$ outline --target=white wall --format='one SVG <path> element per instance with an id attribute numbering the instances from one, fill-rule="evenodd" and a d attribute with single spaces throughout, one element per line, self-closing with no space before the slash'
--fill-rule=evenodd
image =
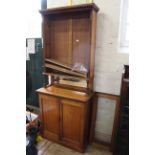
<path id="1" fill-rule="evenodd" d="M 120 8 L 120 4 L 121 0 L 94 0 L 95 3 L 99 6 L 100 10 L 98 14 L 97 23 L 97 37 L 96 46 L 95 67 L 95 72 L 94 87 L 95 91 L 119 95 L 120 91 L 121 77 L 123 69 L 123 64 L 128 64 L 129 59 L 128 61 L 129 55 L 127 54 L 119 53 L 118 44 L 119 32 L 119 28 Z"/>
<path id="2" fill-rule="evenodd" d="M 42 22 L 41 13 L 40 15 L 39 11 L 41 7 L 41 0 L 27 0 L 26 2 L 26 6 L 23 6 L 27 8 L 27 15 L 25 21 L 26 19 L 26 38 L 40 38 L 42 37 L 41 30 L 41 20 Z"/>

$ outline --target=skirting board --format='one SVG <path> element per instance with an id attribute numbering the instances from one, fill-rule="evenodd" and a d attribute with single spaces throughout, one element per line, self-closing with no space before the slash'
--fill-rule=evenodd
<path id="1" fill-rule="evenodd" d="M 95 139 L 97 140 L 101 140 L 101 142 L 103 138 L 105 141 L 105 142 L 110 143 L 111 143 L 111 135 L 108 135 L 104 133 L 98 132 L 100 131 L 95 131 Z"/>

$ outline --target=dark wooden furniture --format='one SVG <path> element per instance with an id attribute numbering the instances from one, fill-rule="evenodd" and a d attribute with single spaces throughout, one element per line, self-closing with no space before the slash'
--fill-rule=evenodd
<path id="1" fill-rule="evenodd" d="M 89 136 L 90 122 L 91 103 L 93 95 L 93 93 L 89 94 L 89 95 L 83 92 L 79 92 L 62 88 L 60 88 L 53 86 L 51 86 L 47 88 L 42 88 L 36 91 L 39 93 L 39 97 L 41 113 L 41 119 L 43 130 L 42 129 L 43 134 L 43 138 L 44 137 L 48 139 L 59 143 L 60 144 L 70 147 L 82 152 L 84 151 L 88 143 Z"/>
<path id="2" fill-rule="evenodd" d="M 48 139 L 57 142 L 61 144 L 75 149 L 82 152 L 84 151 L 89 141 L 91 106 L 93 95 L 94 61 L 95 51 L 96 29 L 96 15 L 99 9 L 94 3 L 88 4 L 72 6 L 43 10 L 39 11 L 42 15 L 43 19 L 43 27 L 44 61 L 44 72 L 43 74 L 49 78 L 49 85 L 42 88 L 38 90 L 41 114 L 42 130 L 43 136 Z"/>
<path id="3" fill-rule="evenodd" d="M 127 65 L 125 65 L 125 72 L 122 77 L 122 81 L 121 96 L 121 101 L 120 114 L 120 118 L 119 129 L 117 134 L 117 138 L 116 147 L 114 154 L 117 155 L 129 155 L 129 66 Z"/>

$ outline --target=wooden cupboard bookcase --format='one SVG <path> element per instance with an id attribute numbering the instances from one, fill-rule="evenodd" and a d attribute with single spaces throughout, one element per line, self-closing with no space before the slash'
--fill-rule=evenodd
<path id="1" fill-rule="evenodd" d="M 72 6 L 63 7 L 43 10 L 40 10 L 43 20 L 42 30 L 43 34 L 44 64 L 44 75 L 50 77 L 52 82 L 47 86 L 39 89 L 37 91 L 39 95 L 40 109 L 41 113 L 42 131 L 44 137 L 50 140 L 52 140 L 61 144 L 75 149 L 82 152 L 84 151 L 88 143 L 89 139 L 91 111 L 92 101 L 94 93 L 93 92 L 94 66 L 95 52 L 96 30 L 96 18 L 99 8 L 93 3 L 87 4 Z"/>
<path id="2" fill-rule="evenodd" d="M 37 90 L 39 94 L 39 98 L 40 106 L 42 130 L 43 137 L 48 138 L 46 139 L 51 140 L 63 145 L 77 150 L 81 152 L 83 152 L 85 149 L 88 143 L 89 138 L 91 107 L 93 93 L 89 94 L 89 95 L 83 92 L 79 93 L 79 92 L 67 89 L 55 87 L 56 86 L 51 86 L 47 88 L 41 88 Z"/>

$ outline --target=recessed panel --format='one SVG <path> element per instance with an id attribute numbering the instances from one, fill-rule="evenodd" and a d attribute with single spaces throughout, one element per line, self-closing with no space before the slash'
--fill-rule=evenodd
<path id="1" fill-rule="evenodd" d="M 86 18 L 82 18 L 78 19 L 73 19 L 73 41 L 72 39 L 73 45 L 73 60 L 74 64 L 81 64 L 81 68 L 84 67 L 87 69 L 88 69 L 89 63 L 90 44 L 90 20 Z"/>
<path id="2" fill-rule="evenodd" d="M 51 46 L 51 58 L 56 60 L 60 62 L 65 64 L 69 64 L 71 63 L 70 60 L 71 59 L 69 47 L 69 23 L 68 19 L 64 20 L 55 20 L 51 22 L 51 42 L 50 40 Z"/>

